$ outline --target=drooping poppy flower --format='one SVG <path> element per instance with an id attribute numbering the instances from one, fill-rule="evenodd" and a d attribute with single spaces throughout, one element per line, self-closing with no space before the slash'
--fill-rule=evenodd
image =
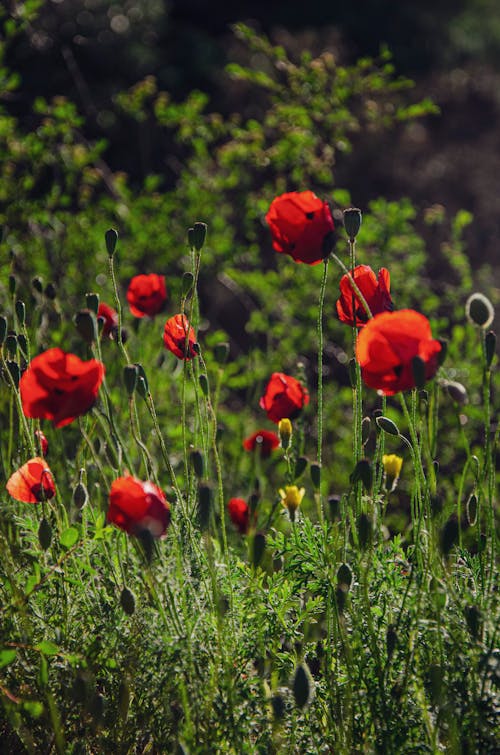
<path id="1" fill-rule="evenodd" d="M 196 343 L 196 336 L 193 328 L 189 326 L 189 322 L 186 316 L 182 314 L 177 314 L 166 321 L 164 328 L 163 341 L 166 348 L 172 352 L 177 358 L 189 360 L 197 354 L 192 346 Z"/>
<path id="2" fill-rule="evenodd" d="M 59 348 L 52 348 L 34 358 L 21 378 L 19 386 L 24 414 L 28 417 L 52 420 L 57 428 L 70 423 L 76 418 L 87 412 L 94 404 L 105 373 L 104 365 L 98 360 L 81 361 L 76 355 L 65 352 Z"/>
<path id="3" fill-rule="evenodd" d="M 294 378 L 283 373 L 275 372 L 271 376 L 264 393 L 260 400 L 259 404 L 267 413 L 268 418 L 277 424 L 282 418 L 292 418 L 296 417 L 303 407 L 309 403 L 309 396 L 307 390 Z"/>
<path id="4" fill-rule="evenodd" d="M 107 520 L 126 532 L 133 535 L 139 534 L 143 530 L 148 530 L 152 536 L 157 537 L 164 535 L 170 522 L 170 508 L 163 491 L 150 481 L 142 481 L 132 476 L 126 476 L 115 479 L 111 486 L 109 497 L 109 506 L 107 514 Z"/>
<path id="5" fill-rule="evenodd" d="M 152 317 L 160 312 L 163 308 L 167 298 L 167 294 L 165 276 L 152 273 L 150 274 L 143 274 L 135 276 L 131 279 L 126 296 L 132 314 L 137 318 L 141 318 L 147 315 Z"/>
<path id="6" fill-rule="evenodd" d="M 270 456 L 272 451 L 280 445 L 279 437 L 273 432 L 266 430 L 258 430 L 243 441 L 243 446 L 245 450 L 253 452 L 257 450 L 262 458 L 267 458 Z"/>
<path id="7" fill-rule="evenodd" d="M 408 309 L 379 314 L 372 318 L 359 333 L 356 348 L 356 355 L 361 368 L 361 374 L 364 381 L 369 387 L 380 390 L 387 396 L 415 387 L 414 366 L 413 360 L 418 356 L 425 380 L 432 379 L 438 368 L 438 356 L 442 347 L 438 340 L 433 339 L 429 322 L 425 316 L 413 310 Z"/>
<path id="8" fill-rule="evenodd" d="M 34 434 L 38 441 L 41 448 L 42 454 L 45 458 L 47 456 L 49 444 L 47 438 L 41 430 L 36 430 Z"/>
<path id="9" fill-rule="evenodd" d="M 231 520 L 241 534 L 245 534 L 248 532 L 250 517 L 250 509 L 246 502 L 240 498 L 231 498 L 228 504 L 228 512 Z"/>
<path id="10" fill-rule="evenodd" d="M 266 216 L 266 220 L 270 228 L 275 252 L 289 254 L 296 262 L 301 262 L 313 265 L 318 263 L 327 257 L 333 246 L 334 230 L 334 223 L 331 211 L 327 203 L 319 198 L 311 191 L 291 192 L 280 195 L 273 200 Z"/>
<path id="11" fill-rule="evenodd" d="M 371 267 L 367 265 L 358 265 L 351 275 L 369 307 L 372 315 L 394 310 L 390 292 L 390 275 L 387 269 L 381 268 L 377 277 Z M 369 318 L 363 305 L 353 288 L 348 275 L 344 275 L 340 281 L 340 289 L 341 295 L 336 304 L 338 317 L 343 322 L 352 326 L 361 327 L 365 325 Z"/>
<path id="12" fill-rule="evenodd" d="M 111 307 L 105 303 L 101 303 L 99 303 L 97 314 L 98 318 L 103 318 L 103 324 L 102 333 L 103 337 L 112 337 L 117 330 L 119 322 L 118 313 Z"/>
<path id="13" fill-rule="evenodd" d="M 51 471 L 44 459 L 40 457 L 36 457 L 31 459 L 13 473 L 7 482 L 6 487 L 9 494 L 18 501 L 29 503 L 38 503 L 44 500 L 51 499 L 55 494 L 55 485 Z"/>

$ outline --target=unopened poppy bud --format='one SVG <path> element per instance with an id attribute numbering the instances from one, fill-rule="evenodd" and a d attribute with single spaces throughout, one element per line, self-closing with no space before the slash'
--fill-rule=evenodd
<path id="1" fill-rule="evenodd" d="M 321 483 L 321 464 L 314 462 L 310 466 L 310 472 L 311 480 L 315 490 L 319 490 Z"/>
<path id="2" fill-rule="evenodd" d="M 204 459 L 203 455 L 201 451 L 196 449 L 192 451 L 190 457 L 194 472 L 198 479 L 203 478 L 204 474 Z"/>
<path id="3" fill-rule="evenodd" d="M 472 493 L 467 501 L 466 510 L 467 520 L 470 526 L 474 526 L 477 522 L 478 506 L 478 499 L 476 494 Z"/>
<path id="4" fill-rule="evenodd" d="M 315 686 L 311 673 L 306 663 L 304 661 L 296 667 L 292 684 L 292 688 L 295 704 L 301 709 L 310 704 L 314 698 Z"/>
<path id="5" fill-rule="evenodd" d="M 487 297 L 480 293 L 475 293 L 468 297 L 465 307 L 466 315 L 470 322 L 486 330 L 494 320 L 494 309 L 492 303 Z"/>
<path id="6" fill-rule="evenodd" d="M 0 346 L 4 344 L 6 337 L 7 332 L 8 324 L 7 318 L 4 316 L 0 316 Z"/>
<path id="7" fill-rule="evenodd" d="M 468 396 L 466 388 L 460 383 L 455 381 L 446 381 L 444 384 L 445 389 L 449 395 L 457 404 L 464 405 L 468 403 Z"/>
<path id="8" fill-rule="evenodd" d="M 252 562 L 254 567 L 257 567 L 261 562 L 265 552 L 266 546 L 266 538 L 264 534 L 260 532 L 256 532 L 253 538 L 252 549 Z"/>
<path id="9" fill-rule="evenodd" d="M 396 436 L 399 436 L 399 430 L 396 424 L 390 419 L 384 416 L 376 417 L 376 423 L 379 428 L 388 434 Z"/>
<path id="10" fill-rule="evenodd" d="M 213 506 L 213 489 L 211 485 L 205 483 L 199 485 L 198 492 L 198 516 L 200 528 L 203 531 L 207 530 L 209 526 L 211 513 Z"/>
<path id="11" fill-rule="evenodd" d="M 10 358 L 14 359 L 17 353 L 17 349 L 18 343 L 16 334 L 13 332 L 9 332 L 6 338 L 5 342 L 8 353 Z"/>
<path id="12" fill-rule="evenodd" d="M 43 550 L 48 550 L 51 544 L 52 540 L 52 527 L 48 521 L 45 517 L 41 519 L 40 524 L 38 530 L 38 539 L 40 546 Z"/>
<path id="13" fill-rule="evenodd" d="M 138 366 L 135 364 L 129 364 L 124 367 L 123 372 L 123 377 L 126 389 L 130 398 L 132 396 L 136 388 L 138 380 Z"/>
<path id="14" fill-rule="evenodd" d="M 333 521 L 339 520 L 341 517 L 340 503 L 341 499 L 339 495 L 333 495 L 328 497 L 328 503 L 330 518 Z"/>
<path id="15" fill-rule="evenodd" d="M 107 252 L 109 257 L 112 258 L 114 254 L 118 238 L 118 232 L 114 229 L 108 229 L 105 234 L 105 240 Z"/>
<path id="16" fill-rule="evenodd" d="M 135 611 L 135 597 L 129 588 L 125 587 L 121 590 L 120 599 L 120 603 L 122 608 L 127 615 L 133 615 Z"/>
<path id="17" fill-rule="evenodd" d="M 304 456 L 300 456 L 297 460 L 295 465 L 294 476 L 295 481 L 302 475 L 306 468 L 308 464 L 308 459 Z"/>
<path id="18" fill-rule="evenodd" d="M 75 324 L 78 331 L 87 344 L 91 344 L 97 340 L 97 335 L 98 331 L 97 326 L 97 320 L 95 314 L 88 309 L 82 309 L 75 316 Z"/>
<path id="19" fill-rule="evenodd" d="M 41 278 L 37 276 L 32 279 L 32 286 L 37 293 L 41 294 L 43 291 L 43 284 Z"/>
<path id="20" fill-rule="evenodd" d="M 346 230 L 348 236 L 351 241 L 354 241 L 360 229 L 362 221 L 362 214 L 359 208 L 347 208 L 343 214 L 344 226 Z"/>
<path id="21" fill-rule="evenodd" d="M 279 694 L 276 694 L 271 697 L 271 705 L 274 718 L 279 721 L 283 719 L 285 715 L 286 708 L 285 703 L 283 696 Z"/>
<path id="22" fill-rule="evenodd" d="M 45 294 L 48 299 L 52 300 L 52 301 L 56 299 L 57 293 L 56 288 L 54 283 L 50 282 L 45 288 Z"/>
<path id="23" fill-rule="evenodd" d="M 205 243 L 207 231 L 207 225 L 203 222 L 195 222 L 193 227 L 188 230 L 188 239 L 190 247 L 195 249 L 200 252 Z"/>
<path id="24" fill-rule="evenodd" d="M 139 363 L 136 364 L 137 372 L 137 390 L 143 399 L 147 398 L 149 391 L 149 386 L 147 378 L 143 366 Z"/>
<path id="25" fill-rule="evenodd" d="M 18 321 L 21 327 L 25 325 L 26 313 L 25 303 L 22 300 L 18 299 L 15 304 L 15 310 Z"/>
<path id="26" fill-rule="evenodd" d="M 88 492 L 86 487 L 84 483 L 80 481 L 75 487 L 73 494 L 73 502 L 77 508 L 82 509 L 88 500 Z"/>
<path id="27" fill-rule="evenodd" d="M 386 645 L 387 655 L 390 660 L 393 654 L 396 647 L 398 638 L 397 633 L 393 625 L 389 625 L 386 634 Z"/>
<path id="28" fill-rule="evenodd" d="M 371 428 L 371 419 L 368 417 L 364 417 L 362 421 L 361 430 L 362 428 L 362 445 L 365 446 L 369 439 L 370 432 Z"/>
<path id="29" fill-rule="evenodd" d="M 494 331 L 489 331 L 485 336 L 485 351 L 486 365 L 488 369 L 490 368 L 495 354 L 496 346 L 496 335 Z"/>
<path id="30" fill-rule="evenodd" d="M 347 564 L 342 564 L 339 568 L 337 572 L 337 584 L 342 587 L 344 587 L 347 592 L 350 588 L 352 581 L 352 572 L 350 568 Z"/>
<path id="31" fill-rule="evenodd" d="M 17 340 L 19 348 L 20 349 L 22 354 L 26 356 L 28 355 L 28 342 L 26 336 L 22 333 L 21 333 L 17 335 Z"/>
<path id="32" fill-rule="evenodd" d="M 194 283 L 194 275 L 190 272 L 185 272 L 182 277 L 182 296 L 183 298 L 187 296 L 193 287 Z"/>
<path id="33" fill-rule="evenodd" d="M 278 425 L 278 429 L 281 447 L 285 450 L 288 449 L 291 443 L 292 433 L 292 424 L 289 418 L 284 418 L 279 421 Z"/>
<path id="34" fill-rule="evenodd" d="M 362 549 L 366 548 L 370 543 L 372 538 L 373 530 L 373 526 L 371 518 L 365 513 L 361 513 L 359 517 L 358 516 L 357 526 L 359 543 Z"/>
<path id="35" fill-rule="evenodd" d="M 99 302 L 100 298 L 98 293 L 90 292 L 86 294 L 86 300 L 87 308 L 91 311 L 97 316 L 99 307 Z"/>
<path id="36" fill-rule="evenodd" d="M 403 463 L 403 458 L 395 454 L 391 454 L 387 455 L 385 453 L 382 457 L 382 462 L 386 476 L 392 480 L 397 480 L 400 476 Z"/>
<path id="37" fill-rule="evenodd" d="M 16 293 L 17 287 L 17 282 L 16 277 L 12 274 L 8 277 L 9 292 L 12 296 Z"/>
<path id="38" fill-rule="evenodd" d="M 216 344 L 214 348 L 214 357 L 216 362 L 220 365 L 222 365 L 226 363 L 229 353 L 229 343 L 225 342 L 221 342 Z"/>
<path id="39" fill-rule="evenodd" d="M 206 374 L 202 373 L 199 376 L 199 381 L 200 387 L 204 396 L 207 397 L 209 394 L 209 387 L 208 378 Z"/>
<path id="40" fill-rule="evenodd" d="M 21 375 L 19 366 L 17 362 L 13 361 L 7 361 L 6 364 L 9 372 L 12 378 L 14 384 L 16 388 L 18 388 Z"/>
<path id="41" fill-rule="evenodd" d="M 370 491 L 373 483 L 373 471 L 370 462 L 366 459 L 359 460 L 350 476 L 350 480 L 351 484 L 355 484 L 360 481 L 361 481 L 366 491 Z"/>

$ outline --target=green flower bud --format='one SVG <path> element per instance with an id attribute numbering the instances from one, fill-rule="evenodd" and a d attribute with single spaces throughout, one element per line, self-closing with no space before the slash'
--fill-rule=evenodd
<path id="1" fill-rule="evenodd" d="M 492 303 L 487 297 L 480 293 L 473 293 L 467 300 L 465 307 L 468 320 L 472 323 L 486 330 L 494 320 L 494 309 Z"/>
<path id="2" fill-rule="evenodd" d="M 85 341 L 89 345 L 96 341 L 98 333 L 97 320 L 95 315 L 90 309 L 83 309 L 76 313 L 74 320 L 77 330 Z"/>
<path id="3" fill-rule="evenodd" d="M 399 436 L 399 430 L 395 422 L 388 418 L 384 416 L 376 417 L 376 423 L 379 428 L 388 434 L 396 436 Z"/>
<path id="4" fill-rule="evenodd" d="M 362 222 L 362 214 L 359 208 L 350 208 L 345 210 L 343 214 L 344 226 L 350 241 L 354 241 L 360 229 Z"/>
<path id="5" fill-rule="evenodd" d="M 26 318 L 26 311 L 25 304 L 22 300 L 18 299 L 15 304 L 15 308 L 16 314 L 20 327 L 24 326 Z"/>
<path id="6" fill-rule="evenodd" d="M 86 300 L 87 308 L 91 311 L 97 316 L 100 298 L 98 293 L 91 292 L 86 294 Z"/>
<path id="7" fill-rule="evenodd" d="M 108 229 L 105 234 L 105 240 L 107 252 L 109 257 L 112 258 L 114 254 L 118 238 L 118 232 L 114 229 Z"/>
<path id="8" fill-rule="evenodd" d="M 315 689 L 315 685 L 310 671 L 306 663 L 302 662 L 296 668 L 292 684 L 292 689 L 295 702 L 297 706 L 302 709 L 311 703 L 314 697 Z"/>

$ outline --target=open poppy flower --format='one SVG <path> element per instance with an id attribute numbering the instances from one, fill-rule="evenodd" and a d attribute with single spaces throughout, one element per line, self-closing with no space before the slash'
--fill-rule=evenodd
<path id="1" fill-rule="evenodd" d="M 196 338 L 193 328 L 189 326 L 189 322 L 186 316 L 182 314 L 178 314 L 167 320 L 164 327 L 163 341 L 166 348 L 172 352 L 177 358 L 189 360 L 196 355 L 193 346 L 196 342 Z"/>
<path id="2" fill-rule="evenodd" d="M 333 246 L 334 221 L 328 203 L 318 198 L 311 190 L 301 192 L 291 192 L 280 195 L 273 200 L 266 216 L 266 220 L 270 228 L 275 252 L 289 254 L 296 262 L 301 262 L 312 265 L 317 264 L 327 257 Z"/>
<path id="3" fill-rule="evenodd" d="M 260 400 L 259 404 L 267 413 L 268 418 L 277 424 L 282 418 L 288 418 L 292 419 L 297 416 L 304 406 L 309 403 L 309 396 L 306 389 L 294 378 L 283 373 L 274 372 L 271 376 L 264 393 Z"/>
<path id="4" fill-rule="evenodd" d="M 121 529 L 130 534 L 136 535 L 142 530 L 147 530 L 155 537 L 160 537 L 165 534 L 170 522 L 170 508 L 163 491 L 150 481 L 142 481 L 132 476 L 126 476 L 115 479 L 111 486 L 109 497 L 109 508 L 107 514 L 107 521 L 114 524 Z"/>
<path id="5" fill-rule="evenodd" d="M 390 292 L 390 275 L 387 269 L 381 268 L 377 277 L 371 267 L 367 265 L 358 265 L 351 275 L 369 307 L 372 315 L 394 310 Z M 369 318 L 363 305 L 354 290 L 348 275 L 344 275 L 340 281 L 340 289 L 341 295 L 336 304 L 338 317 L 343 322 L 352 326 L 361 327 L 365 325 Z"/>
<path id="6" fill-rule="evenodd" d="M 52 420 L 57 428 L 70 423 L 76 418 L 87 412 L 94 404 L 105 373 L 104 365 L 98 360 L 81 361 L 76 355 L 65 352 L 59 348 L 52 348 L 33 358 L 29 366 L 22 376 L 19 386 L 24 414 L 28 417 Z"/>
<path id="7" fill-rule="evenodd" d="M 103 319 L 103 324 L 102 333 L 103 337 L 111 337 L 117 329 L 119 321 L 118 314 L 115 310 L 105 303 L 99 303 L 97 314 L 97 317 Z"/>
<path id="8" fill-rule="evenodd" d="M 18 501 L 29 503 L 38 503 L 44 500 L 51 499 L 55 494 L 55 486 L 51 471 L 44 459 L 40 457 L 36 457 L 31 459 L 13 473 L 7 482 L 6 487 L 9 494 Z"/>
<path id="9" fill-rule="evenodd" d="M 140 318 L 147 316 L 152 317 L 157 314 L 162 310 L 167 299 L 167 294 L 165 276 L 152 273 L 134 276 L 130 281 L 126 296 L 131 312 L 135 317 Z"/>
<path id="10" fill-rule="evenodd" d="M 369 387 L 380 390 L 387 396 L 415 387 L 413 361 L 416 356 L 421 360 L 425 379 L 429 380 L 434 376 L 438 368 L 438 356 L 442 347 L 438 340 L 433 339 L 429 322 L 425 316 L 413 310 L 408 309 L 379 314 L 370 320 L 359 333 L 356 346 L 356 355 L 361 368 L 361 374 L 364 381 Z"/>
<path id="11" fill-rule="evenodd" d="M 250 510 L 246 502 L 240 498 L 231 498 L 228 504 L 228 512 L 231 520 L 241 534 L 245 534 L 248 532 L 250 515 Z"/>
<path id="12" fill-rule="evenodd" d="M 243 446 L 245 450 L 253 452 L 258 449 L 261 458 L 268 458 L 271 454 L 272 451 L 280 445 L 280 439 L 275 433 L 267 430 L 258 430 L 243 441 Z"/>

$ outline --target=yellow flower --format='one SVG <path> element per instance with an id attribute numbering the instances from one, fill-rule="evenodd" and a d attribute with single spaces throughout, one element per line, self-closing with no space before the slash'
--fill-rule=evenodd
<path id="1" fill-rule="evenodd" d="M 382 461 L 385 473 L 389 478 L 398 479 L 400 475 L 402 467 L 403 462 L 403 458 L 399 456 L 394 454 L 384 455 L 383 454 Z"/>
<path id="2" fill-rule="evenodd" d="M 289 447 L 291 439 L 292 433 L 292 424 L 289 418 L 284 418 L 279 421 L 278 428 L 281 446 L 285 450 Z"/>
<path id="3" fill-rule="evenodd" d="M 290 486 L 285 486 L 285 490 L 281 489 L 279 491 L 282 503 L 287 508 L 292 522 L 295 518 L 295 513 L 301 503 L 305 493 L 305 488 L 299 488 L 294 485 Z"/>

